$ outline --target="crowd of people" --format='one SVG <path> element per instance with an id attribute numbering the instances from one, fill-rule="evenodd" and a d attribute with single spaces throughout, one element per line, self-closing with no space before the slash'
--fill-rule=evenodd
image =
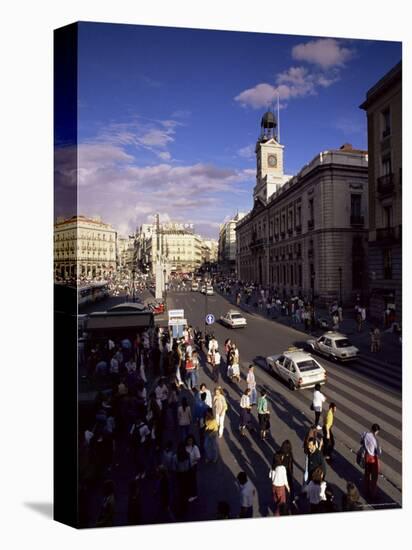
<path id="1" fill-rule="evenodd" d="M 188 325 L 180 338 L 173 338 L 168 329 L 158 328 L 147 329 L 133 337 L 109 338 L 92 344 L 86 358 L 86 376 L 98 391 L 92 410 L 83 416 L 89 420 L 81 435 L 80 499 L 82 525 L 110 526 L 116 523 L 119 489 L 115 480 L 120 470 L 129 472 L 127 521 L 131 524 L 184 520 L 197 499 L 213 499 L 213 494 L 199 494 L 198 482 L 199 468 L 219 463 L 221 448 L 219 442 L 225 435 L 225 423 L 227 415 L 237 418 L 240 442 L 248 433 L 264 442 L 271 438 L 272 415 L 266 389 L 257 387 L 253 364 L 242 373 L 237 345 L 228 338 L 219 352 L 220 343 L 213 334 L 205 335 Z M 302 484 L 297 484 L 294 469 L 295 461 L 290 440 L 285 440 L 275 453 L 268 473 L 273 496 L 272 511 L 275 516 L 293 513 L 362 509 L 358 489 L 351 482 L 340 506 L 334 500 L 334 490 L 327 480 L 327 463 L 333 464 L 335 442 L 334 423 L 337 408 L 335 403 L 330 402 L 323 413 L 327 400 L 320 387 L 315 386 L 311 408 L 315 423 L 309 428 L 303 443 L 305 466 Z M 361 436 L 362 462 L 364 468 L 365 494 L 372 498 L 376 495 L 381 450 L 377 438 L 380 427 L 375 425 Z M 215 515 L 207 519 L 234 517 L 252 517 L 256 489 L 245 471 L 240 471 L 236 478 L 240 505 L 234 510 L 227 501 L 220 500 L 215 503 Z M 241 397 L 237 403 L 230 400 L 220 381 L 221 377 L 240 388 Z M 144 480 L 148 478 L 155 484 L 155 496 L 149 506 L 144 498 Z M 101 496 L 99 513 L 93 517 L 91 504 L 96 494 Z M 213 388 L 204 383 L 206 375 L 213 381 Z"/>

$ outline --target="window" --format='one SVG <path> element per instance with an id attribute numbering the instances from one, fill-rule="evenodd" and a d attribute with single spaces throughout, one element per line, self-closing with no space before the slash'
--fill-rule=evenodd
<path id="1" fill-rule="evenodd" d="M 361 217 L 361 200 L 362 196 L 359 194 L 352 194 L 351 197 L 351 216 L 357 218 Z"/>
<path id="2" fill-rule="evenodd" d="M 384 138 L 391 134 L 390 119 L 390 109 L 388 108 L 383 111 L 382 112 L 382 137 Z"/>
<path id="3" fill-rule="evenodd" d="M 290 284 L 293 285 L 294 285 L 294 274 L 293 265 L 291 265 L 290 268 Z"/>
<path id="4" fill-rule="evenodd" d="M 383 263 L 384 279 L 392 279 L 392 253 L 391 249 L 384 249 L 383 252 Z"/>
<path id="5" fill-rule="evenodd" d="M 309 200 L 309 220 L 312 221 L 313 221 L 314 217 L 314 205 L 313 198 Z"/>
<path id="6" fill-rule="evenodd" d="M 298 268 L 299 287 L 302 287 L 302 265 L 299 265 Z"/>
<path id="7" fill-rule="evenodd" d="M 386 176 L 391 174 L 392 173 L 391 160 L 390 156 L 387 156 L 382 158 L 382 176 Z"/>
<path id="8" fill-rule="evenodd" d="M 282 354 L 278 359 L 278 363 L 281 365 L 283 365 L 283 364 L 285 360 L 285 358 Z"/>
<path id="9" fill-rule="evenodd" d="M 390 204 L 389 206 L 385 206 L 383 210 L 384 223 L 384 227 L 386 228 L 390 228 L 392 225 L 392 207 Z"/>
<path id="10" fill-rule="evenodd" d="M 325 346 L 332 347 L 332 343 L 330 339 L 329 338 L 325 338 L 324 343 Z"/>

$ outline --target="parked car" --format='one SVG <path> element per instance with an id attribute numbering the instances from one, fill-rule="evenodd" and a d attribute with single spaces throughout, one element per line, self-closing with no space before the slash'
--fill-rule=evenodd
<path id="1" fill-rule="evenodd" d="M 149 309 L 151 310 L 154 315 L 156 315 L 164 313 L 165 308 L 163 302 L 153 302 L 148 304 Z"/>
<path id="2" fill-rule="evenodd" d="M 290 348 L 282 354 L 278 355 L 273 355 L 266 358 L 268 368 L 282 379 L 286 381 L 291 390 L 314 387 L 318 383 L 322 385 L 327 381 L 327 373 L 323 366 L 309 353 L 297 348 Z"/>
<path id="3" fill-rule="evenodd" d="M 247 322 L 245 318 L 241 314 L 241 313 L 235 310 L 229 310 L 226 314 L 220 317 L 221 323 L 231 328 L 239 328 L 247 326 Z"/>
<path id="4" fill-rule="evenodd" d="M 205 294 L 208 295 L 214 295 L 214 290 L 212 286 L 208 285 L 209 286 L 206 286 L 205 290 Z"/>
<path id="5" fill-rule="evenodd" d="M 198 282 L 194 281 L 195 282 L 192 282 L 191 290 L 193 291 L 197 291 L 199 290 L 199 286 Z"/>
<path id="6" fill-rule="evenodd" d="M 320 337 L 316 339 L 311 339 L 307 340 L 307 344 L 311 349 L 328 357 L 334 360 L 344 361 L 350 361 L 355 359 L 359 354 L 359 349 L 355 347 L 345 335 L 341 333 L 333 331 L 328 331 Z"/>

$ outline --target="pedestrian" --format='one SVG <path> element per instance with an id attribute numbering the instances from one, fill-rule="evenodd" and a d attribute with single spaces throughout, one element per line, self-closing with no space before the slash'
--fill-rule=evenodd
<path id="1" fill-rule="evenodd" d="M 315 513 L 319 512 L 320 504 L 321 501 L 326 501 L 326 497 L 325 493 L 327 484 L 324 480 L 324 475 L 323 471 L 321 467 L 317 467 L 313 472 L 310 480 L 308 484 L 304 486 L 303 490 L 307 495 L 309 501 L 310 513 Z"/>
<path id="2" fill-rule="evenodd" d="M 205 462 L 211 462 L 216 463 L 218 459 L 218 450 L 217 439 L 218 435 L 219 427 L 218 423 L 213 413 L 212 409 L 208 409 L 206 413 L 205 420 L 205 435 L 204 442 L 205 458 Z"/>
<path id="3" fill-rule="evenodd" d="M 375 334 L 374 327 L 372 327 L 369 333 L 370 339 L 370 349 L 371 353 L 375 353 L 377 350 L 376 339 Z"/>
<path id="4" fill-rule="evenodd" d="M 321 430 L 323 428 L 319 425 L 319 421 L 322 411 L 322 406 L 326 399 L 325 395 L 321 391 L 321 386 L 319 383 L 315 385 L 311 409 L 315 412 L 315 424 L 317 429 Z"/>
<path id="5" fill-rule="evenodd" d="M 141 523 L 142 514 L 141 513 L 141 489 L 140 482 L 136 479 L 132 479 L 129 483 L 128 506 L 128 525 L 137 525 Z"/>
<path id="6" fill-rule="evenodd" d="M 293 502 L 295 497 L 294 486 L 293 470 L 294 466 L 294 460 L 291 442 L 288 440 L 284 440 L 280 447 L 279 451 L 284 457 L 283 465 L 285 466 L 287 472 L 287 476 L 289 488 L 289 493 L 290 501 Z"/>
<path id="7" fill-rule="evenodd" d="M 265 389 L 261 389 L 261 395 L 258 401 L 257 408 L 258 417 L 260 430 L 260 436 L 263 441 L 267 438 L 267 434 L 270 428 L 270 412 L 268 407 L 267 394 Z"/>
<path id="8" fill-rule="evenodd" d="M 199 370 L 200 364 L 199 355 L 197 351 L 193 351 L 192 354 L 192 366 L 193 368 L 191 376 L 192 376 L 192 387 L 198 387 L 199 379 Z"/>
<path id="9" fill-rule="evenodd" d="M 173 468 L 176 474 L 178 506 L 178 514 L 180 517 L 184 515 L 187 509 L 187 505 L 189 497 L 190 479 L 190 457 L 185 448 L 185 442 L 180 442 L 175 455 L 173 464 Z"/>
<path id="10" fill-rule="evenodd" d="M 114 482 L 111 480 L 106 480 L 103 485 L 103 500 L 100 509 L 97 522 L 95 527 L 109 527 L 113 526 L 114 521 L 115 509 Z"/>
<path id="11" fill-rule="evenodd" d="M 337 408 L 335 403 L 331 402 L 327 413 L 324 421 L 323 430 L 323 449 L 324 455 L 326 460 L 331 460 L 335 444 L 334 435 L 332 429 Z"/>
<path id="12" fill-rule="evenodd" d="M 183 441 L 186 439 L 189 434 L 192 421 L 192 416 L 190 406 L 188 405 L 187 398 L 183 396 L 181 403 L 178 407 L 177 412 L 180 440 Z"/>
<path id="13" fill-rule="evenodd" d="M 286 502 L 287 494 L 290 490 L 288 482 L 286 469 L 283 463 L 284 461 L 284 455 L 278 451 L 274 456 L 272 467 L 269 473 L 269 477 L 271 480 L 273 497 L 275 508 L 274 515 L 277 516 L 283 515 L 286 507 Z"/>
<path id="14" fill-rule="evenodd" d="M 211 392 L 210 391 L 203 382 L 200 386 L 199 390 L 201 394 L 204 393 L 206 394 L 205 402 L 208 407 L 212 408 L 213 405 Z"/>
<path id="15" fill-rule="evenodd" d="M 193 364 L 192 357 L 188 355 L 186 355 L 185 366 L 186 380 L 187 386 L 189 390 L 193 389 L 195 386 L 195 381 L 194 383 L 195 377 L 193 376 L 195 369 L 195 368 Z"/>
<path id="16" fill-rule="evenodd" d="M 210 355 L 211 359 L 212 371 L 212 376 L 215 383 L 219 383 L 220 367 L 220 361 L 221 359 L 220 354 L 217 350 L 213 349 L 212 350 Z"/>
<path id="17" fill-rule="evenodd" d="M 246 427 L 250 428 L 250 410 L 251 412 L 250 396 L 251 390 L 248 388 L 246 388 L 241 398 L 240 403 L 240 423 L 239 428 L 241 436 L 245 435 L 245 431 Z"/>
<path id="18" fill-rule="evenodd" d="M 359 492 L 354 483 L 348 481 L 347 485 L 346 492 L 342 497 L 342 511 L 358 511 L 363 509 L 362 505 L 360 501 L 360 497 Z"/>
<path id="19" fill-rule="evenodd" d="M 380 469 L 380 461 L 379 459 L 382 453 L 380 445 L 377 439 L 377 436 L 380 430 L 380 426 L 376 423 L 371 426 L 370 431 L 363 433 L 361 437 L 361 443 L 365 450 L 364 483 L 365 492 L 368 497 L 373 498 L 376 496 L 378 478 Z"/>
<path id="20" fill-rule="evenodd" d="M 381 351 L 381 334 L 380 330 L 376 325 L 374 329 L 374 334 L 376 349 L 377 353 Z"/>
<path id="21" fill-rule="evenodd" d="M 255 376 L 254 373 L 254 366 L 252 363 L 249 367 L 249 368 L 246 381 L 247 381 L 247 386 L 250 390 L 250 404 L 251 406 L 256 405 L 257 401 L 256 382 Z"/>
<path id="22" fill-rule="evenodd" d="M 188 492 L 189 496 L 188 501 L 191 502 L 198 498 L 197 479 L 197 464 L 199 463 L 201 456 L 199 448 L 196 444 L 194 436 L 190 434 L 186 439 L 185 446 L 186 451 L 188 454 L 190 459 L 189 484 Z"/>
<path id="23" fill-rule="evenodd" d="M 244 471 L 240 471 L 237 478 L 240 494 L 240 511 L 239 518 L 249 518 L 253 517 L 253 501 L 256 494 L 256 491 L 249 479 Z"/>
<path id="24" fill-rule="evenodd" d="M 131 449 L 135 468 L 136 479 L 144 478 L 146 476 L 147 460 L 149 449 L 151 431 L 148 426 L 147 422 L 140 418 L 132 425 L 129 433 Z"/>
<path id="25" fill-rule="evenodd" d="M 223 394 L 223 390 L 220 386 L 215 389 L 215 394 L 213 402 L 214 407 L 215 411 L 215 418 L 218 424 L 219 430 L 219 438 L 223 437 L 224 426 L 224 422 L 227 409 L 228 408 L 226 400 Z"/>
<path id="26" fill-rule="evenodd" d="M 305 484 L 309 482 L 312 478 L 313 474 L 317 467 L 321 467 L 325 478 L 326 474 L 326 465 L 324 457 L 318 446 L 315 438 L 312 437 L 307 440 L 307 451 L 305 464 L 304 481 Z"/>

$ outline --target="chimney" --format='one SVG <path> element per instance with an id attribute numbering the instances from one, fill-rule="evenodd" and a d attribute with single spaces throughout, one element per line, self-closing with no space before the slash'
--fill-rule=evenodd
<path id="1" fill-rule="evenodd" d="M 352 144 L 348 143 L 343 143 L 345 144 L 341 145 L 340 150 L 347 151 L 353 150 Z"/>

